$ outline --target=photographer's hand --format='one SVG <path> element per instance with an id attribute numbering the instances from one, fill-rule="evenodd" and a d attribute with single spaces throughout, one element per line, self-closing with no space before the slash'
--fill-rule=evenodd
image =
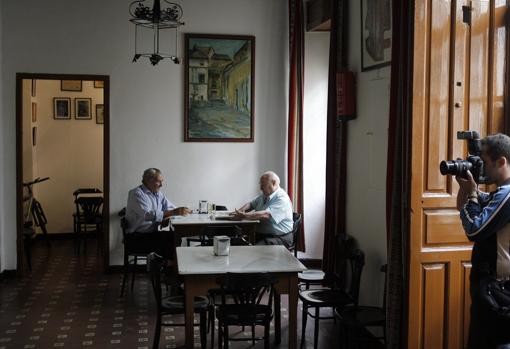
<path id="1" fill-rule="evenodd" d="M 455 177 L 459 185 L 459 189 L 457 197 L 457 209 L 460 211 L 464 206 L 469 198 L 472 198 L 473 196 L 477 196 L 478 190 L 478 186 L 474 180 L 472 175 L 469 170 L 466 172 L 467 178 L 463 178 L 458 176 Z"/>

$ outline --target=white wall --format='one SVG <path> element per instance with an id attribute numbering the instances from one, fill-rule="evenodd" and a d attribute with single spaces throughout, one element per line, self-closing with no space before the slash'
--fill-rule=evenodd
<path id="1" fill-rule="evenodd" d="M 256 195 L 259 174 L 271 168 L 281 175 L 285 187 L 285 170 L 287 51 L 287 5 L 285 1 L 263 0 L 190 0 L 182 1 L 186 25 L 182 32 L 200 33 L 243 34 L 256 36 L 255 91 L 255 143 L 183 143 L 183 66 L 164 61 L 154 68 L 146 61 L 131 63 L 134 50 L 134 28 L 128 20 L 128 2 L 121 0 L 89 0 L 86 4 L 65 0 L 40 1 L 36 0 L 1 1 L 3 29 L 3 55 L 2 70 L 5 76 L 2 80 L 3 93 L 1 137 L 3 141 L 1 178 L 4 190 L 0 197 L 0 211 L 4 217 L 15 217 L 15 72 L 87 74 L 103 74 L 111 77 L 110 183 L 111 249 L 117 250 L 121 247 L 120 230 L 116 214 L 126 203 L 128 190 L 137 185 L 145 168 L 155 166 L 161 168 L 168 181 L 165 191 L 176 204 L 196 205 L 200 198 L 224 203 L 231 207 L 238 206 Z M 16 225 L 14 219 L 5 220 L 1 226 L 3 269 L 14 269 L 16 265 L 15 245 Z M 121 264 L 121 258 L 113 257 L 112 264 Z"/>
<path id="2" fill-rule="evenodd" d="M 349 1 L 349 53 L 348 60 L 349 70 L 357 72 L 357 118 L 349 122 L 348 137 L 347 182 L 347 232 L 355 237 L 359 242 L 366 255 L 366 262 L 362 277 L 362 283 L 360 297 L 361 304 L 381 304 L 383 292 L 384 279 L 382 274 L 379 270 L 381 265 L 386 263 L 386 222 L 385 213 L 387 141 L 389 110 L 390 67 L 365 72 L 361 72 L 360 11 L 360 5 L 358 1 Z"/>
<path id="3" fill-rule="evenodd" d="M 73 222 L 72 215 L 75 211 L 74 198 L 72 194 L 77 188 L 98 188 L 103 190 L 103 124 L 96 124 L 96 104 L 103 104 L 103 88 L 93 88 L 93 81 L 82 81 L 82 92 L 61 91 L 60 80 L 37 80 L 36 97 L 38 110 L 37 115 L 37 122 L 33 125 L 37 127 L 37 142 L 34 148 L 34 177 L 50 177 L 49 181 L 34 186 L 35 197 L 42 203 L 48 222 L 48 233 L 67 233 L 73 231 Z M 71 119 L 67 120 L 54 120 L 54 97 L 70 97 Z M 91 98 L 91 110 L 92 120 L 76 120 L 75 98 Z"/>
<path id="4" fill-rule="evenodd" d="M 310 32 L 305 34 L 305 69 L 303 143 L 304 173 L 304 213 L 305 233 L 306 253 L 300 253 L 299 257 L 315 259 L 322 259 L 323 254 L 325 207 L 325 180 L 327 112 L 328 77 L 329 48 L 330 32 Z"/>

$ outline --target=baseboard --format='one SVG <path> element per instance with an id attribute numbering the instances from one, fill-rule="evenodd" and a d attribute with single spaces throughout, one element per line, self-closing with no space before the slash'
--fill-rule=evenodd
<path id="1" fill-rule="evenodd" d="M 34 239 L 37 240 L 45 240 L 47 236 L 47 238 L 51 241 L 56 240 L 71 240 L 75 238 L 76 234 L 72 232 L 69 232 L 65 233 L 56 233 L 52 234 L 50 233 L 46 235 L 40 233 L 36 234 Z M 87 237 L 95 238 L 100 234 L 93 232 L 88 232 L 86 233 Z"/>
<path id="2" fill-rule="evenodd" d="M 314 259 L 302 258 L 304 259 L 299 259 L 301 263 L 305 265 L 307 268 L 320 269 L 322 268 L 322 259 Z"/>

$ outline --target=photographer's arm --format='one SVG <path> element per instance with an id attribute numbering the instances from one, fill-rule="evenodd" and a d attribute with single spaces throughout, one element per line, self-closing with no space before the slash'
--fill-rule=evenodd
<path id="1" fill-rule="evenodd" d="M 459 185 L 459 192 L 458 190 L 456 205 L 458 210 L 461 211 L 469 199 L 477 201 L 478 199 L 478 191 L 476 182 L 474 180 L 470 171 L 467 171 L 467 178 L 463 178 L 458 176 L 455 177 Z"/>

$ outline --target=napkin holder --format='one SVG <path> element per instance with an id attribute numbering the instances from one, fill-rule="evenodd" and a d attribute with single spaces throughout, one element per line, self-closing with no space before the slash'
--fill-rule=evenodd
<path id="1" fill-rule="evenodd" d="M 214 255 L 219 256 L 227 256 L 229 255 L 230 245 L 230 238 L 227 236 L 214 236 L 213 241 L 213 249 Z"/>

